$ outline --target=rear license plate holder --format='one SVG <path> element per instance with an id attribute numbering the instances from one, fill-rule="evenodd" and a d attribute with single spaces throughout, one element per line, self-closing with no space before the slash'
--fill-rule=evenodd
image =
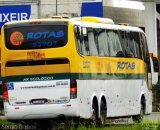
<path id="1" fill-rule="evenodd" d="M 47 99 L 32 99 L 31 102 L 31 104 L 45 104 L 47 101 Z"/>

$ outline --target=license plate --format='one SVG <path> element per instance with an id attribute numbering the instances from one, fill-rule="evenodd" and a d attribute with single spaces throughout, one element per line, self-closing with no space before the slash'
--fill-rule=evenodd
<path id="1" fill-rule="evenodd" d="M 35 104 L 44 104 L 48 101 L 45 99 L 35 99 L 30 101 L 32 102 L 30 103 Z"/>

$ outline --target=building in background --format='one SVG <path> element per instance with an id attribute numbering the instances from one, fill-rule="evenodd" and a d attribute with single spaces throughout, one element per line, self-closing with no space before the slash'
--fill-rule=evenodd
<path id="1" fill-rule="evenodd" d="M 0 6 L 15 5 L 31 5 L 31 19 L 36 18 L 47 18 L 51 17 L 55 15 L 65 15 L 73 17 L 80 16 L 81 6 L 81 0 L 0 0 Z"/>
<path id="2" fill-rule="evenodd" d="M 29 19 L 31 14 L 31 6 L 29 5 L 7 5 L 5 6 L 0 6 L 0 28 L 2 27 L 4 23 L 12 21 L 25 20 Z"/>
<path id="3" fill-rule="evenodd" d="M 39 0 L 40 2 L 40 13 L 41 17 L 50 17 L 56 15 L 64 15 L 74 17 L 80 16 L 81 4 L 81 0 Z"/>
<path id="4" fill-rule="evenodd" d="M 127 23 L 132 26 L 142 27 L 142 29 L 145 25 L 144 18 L 144 10 L 145 10 L 144 6 L 142 2 L 127 1 L 111 0 L 104 0 L 103 3 L 103 17 L 107 17 L 113 19 L 114 22 L 117 23 Z"/>
<path id="5" fill-rule="evenodd" d="M 90 16 L 103 17 L 103 1 L 101 0 L 82 0 L 81 15 L 82 16 Z"/>

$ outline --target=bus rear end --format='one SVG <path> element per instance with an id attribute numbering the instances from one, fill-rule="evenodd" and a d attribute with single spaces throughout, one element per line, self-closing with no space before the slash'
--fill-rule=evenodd
<path id="1" fill-rule="evenodd" d="M 51 118 L 55 118 L 59 116 L 78 116 L 77 105 L 76 101 L 77 95 L 77 85 L 76 80 L 70 78 L 70 63 L 71 51 L 68 51 L 71 49 L 68 37 L 68 30 L 69 22 L 61 21 L 49 21 L 45 20 L 47 21 L 29 22 L 31 21 L 8 24 L 4 25 L 4 35 L 3 33 L 4 42 L 2 46 L 2 59 L 3 63 L 2 68 L 3 88 L 3 92 L 4 108 L 6 118 L 11 120 L 26 119 L 36 119 Z"/>

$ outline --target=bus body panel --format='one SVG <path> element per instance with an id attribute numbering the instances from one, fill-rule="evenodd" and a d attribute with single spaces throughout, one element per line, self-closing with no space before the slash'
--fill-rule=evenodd
<path id="1" fill-rule="evenodd" d="M 76 117 L 80 116 L 79 115 L 79 107 L 76 100 L 71 100 L 69 103 L 65 104 L 55 104 L 41 105 L 37 105 L 19 106 L 13 106 L 8 103 L 9 102 L 4 102 L 5 115 L 6 119 L 15 120 L 32 119 L 40 119 L 57 118 L 61 116 Z"/>
<path id="2" fill-rule="evenodd" d="M 57 104 L 68 103 L 70 99 L 70 80 L 50 80 L 48 81 L 39 81 L 21 82 L 7 82 L 7 85 L 9 97 L 9 104 L 14 106 L 18 105 L 22 106 L 42 104 Z"/>
<path id="3" fill-rule="evenodd" d="M 92 100 L 94 96 L 98 97 L 99 98 L 104 94 L 106 98 L 107 106 L 107 117 L 121 117 L 127 115 L 129 116 L 134 115 L 138 115 L 140 110 L 140 98 L 145 92 L 146 98 L 146 102 L 147 100 L 146 107 L 146 114 L 148 114 L 152 112 L 151 106 L 152 100 L 150 100 L 151 98 L 151 92 L 148 92 L 147 88 L 145 91 L 144 87 L 145 88 L 144 82 L 146 81 L 139 79 L 141 80 L 120 80 L 122 81 L 116 80 L 99 80 L 97 84 L 97 80 L 80 81 L 79 84 L 80 82 L 79 86 L 81 86 L 79 90 L 80 92 L 80 117 L 86 118 L 87 117 L 89 118 L 91 115 L 89 108 L 91 109 Z M 97 85 L 101 87 L 101 89 L 99 89 L 95 90 L 95 89 L 97 86 Z M 89 84 L 84 86 L 85 82 Z M 89 86 L 92 85 L 92 87 Z M 85 90 L 85 94 L 84 92 Z M 89 100 L 90 98 L 90 102 Z"/>
<path id="4" fill-rule="evenodd" d="M 75 116 L 87 119 L 91 117 L 91 100 L 88 100 L 93 98 L 93 96 L 99 96 L 99 98 L 102 93 L 105 93 L 107 101 L 107 117 L 119 117 L 123 116 L 127 114 L 129 116 L 137 114 L 139 114 L 139 110 L 140 108 L 139 103 L 139 99 L 140 95 L 135 95 L 138 93 L 142 92 L 142 87 L 144 86 L 139 86 L 144 81 L 140 80 L 134 81 L 128 80 L 124 86 L 119 86 L 119 84 L 124 84 L 121 82 L 125 82 L 123 80 L 119 82 L 114 80 L 110 81 L 103 81 L 105 80 L 99 81 L 99 83 L 100 84 L 96 84 L 97 81 L 80 81 L 80 83 L 84 85 L 77 84 L 80 86 L 78 90 L 78 97 L 79 97 L 74 104 L 74 105 L 72 104 L 73 102 L 72 101 L 65 104 L 47 104 L 51 106 L 49 108 L 47 105 L 33 105 L 29 105 L 26 107 L 22 105 L 11 106 L 11 104 L 6 102 L 5 104 L 6 110 L 6 118 L 10 118 L 8 119 L 14 118 L 15 112 L 17 112 L 15 119 L 19 119 L 18 118 L 18 114 L 20 119 L 35 119 L 40 118 L 38 119 L 45 118 L 55 118 L 61 115 L 70 116 Z M 102 88 L 106 86 L 103 85 L 105 83 L 109 84 L 108 85 L 105 92 L 104 90 L 98 90 L 94 92 L 96 93 L 92 93 L 93 89 L 98 85 L 102 85 Z M 136 89 L 140 91 L 137 92 L 128 93 L 130 92 L 130 90 L 133 86 L 135 90 Z M 146 111 L 149 111 L 146 113 L 151 113 L 151 110 L 147 104 L 146 107 L 147 105 Z M 85 82 L 89 84 L 91 83 L 92 85 L 92 89 L 90 86 L 84 86 Z M 8 116 L 10 115 L 9 110 L 10 112 L 15 111 L 12 116 Z M 27 111 L 28 113 L 30 109 L 30 112 L 32 109 L 31 115 L 26 113 Z M 75 105 L 77 109 L 72 109 L 72 105 L 73 107 Z M 67 111 L 73 112 L 73 113 L 69 115 Z M 131 84 L 135 84 L 136 82 L 137 87 L 135 87 Z M 76 115 L 73 114 L 75 110 L 77 111 Z M 123 96 L 125 92 L 126 97 L 123 97 Z M 41 111 L 33 111 L 33 110 L 40 110 Z M 41 114 L 36 114 L 38 113 L 36 112 L 41 113 Z M 50 117 L 49 114 L 46 114 L 50 112 Z M 111 85 L 113 84 L 113 81 L 115 85 Z M 37 109 L 37 106 L 39 107 L 39 109 Z M 44 113 L 44 115 L 40 115 L 43 113 Z M 51 107 L 51 111 L 49 110 Z M 128 91 L 125 90 L 128 89 Z M 83 92 L 85 91 L 86 93 Z"/>

